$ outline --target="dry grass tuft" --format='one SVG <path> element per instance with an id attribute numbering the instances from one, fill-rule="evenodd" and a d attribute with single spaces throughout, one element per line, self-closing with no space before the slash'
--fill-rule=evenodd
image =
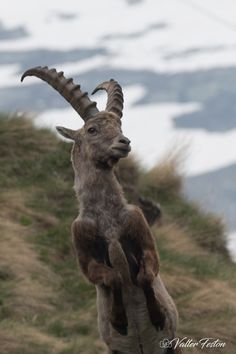
<path id="1" fill-rule="evenodd" d="M 1 354 L 5 354 L 28 353 L 26 354 L 35 353 L 45 354 L 43 353 L 57 354 L 68 348 L 68 344 L 62 340 L 54 337 L 42 332 L 38 329 L 28 326 L 22 323 L 17 325 L 14 323 L 10 323 L 5 328 L 1 328 L 0 332 L 1 344 Z"/>
<path id="2" fill-rule="evenodd" d="M 4 208 L 1 208 L 0 214 L 1 220 L 0 225 L 2 237 L 1 236 L 0 259 L 0 267 L 7 267 L 14 276 L 14 284 L 12 296 L 6 300 L 6 304 L 16 314 L 21 318 L 42 311 L 49 311 L 52 307 L 49 303 L 56 295 L 55 291 L 58 286 L 59 279 L 52 271 L 51 269 L 39 260 L 39 256 L 33 248 L 33 245 L 29 243 L 28 239 L 32 231 L 19 223 L 19 213 L 28 211 L 24 204 L 23 194 L 18 192 L 11 191 L 9 195 L 3 194 L 3 199 L 8 200 Z"/>
<path id="3" fill-rule="evenodd" d="M 159 242 L 165 241 L 166 245 L 168 249 L 173 251 L 182 255 L 191 256 L 198 256 L 207 255 L 207 251 L 202 248 L 194 239 L 189 239 L 189 235 L 186 229 L 175 223 L 167 222 L 163 221 L 162 225 L 156 230 L 157 242 L 157 246 Z"/>
<path id="4" fill-rule="evenodd" d="M 140 186 L 143 190 L 147 190 L 149 194 L 153 193 L 155 198 L 160 198 L 161 195 L 170 196 L 177 195 L 181 192 L 183 179 L 181 170 L 183 165 L 184 157 L 182 149 L 178 149 L 174 152 L 166 154 L 158 164 L 141 177 Z"/>

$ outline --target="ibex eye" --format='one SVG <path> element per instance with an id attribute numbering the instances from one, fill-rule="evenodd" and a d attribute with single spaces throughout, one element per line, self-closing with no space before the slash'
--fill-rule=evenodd
<path id="1" fill-rule="evenodd" d="M 96 128 L 92 127 L 88 129 L 88 133 L 91 134 L 96 134 L 97 132 Z"/>

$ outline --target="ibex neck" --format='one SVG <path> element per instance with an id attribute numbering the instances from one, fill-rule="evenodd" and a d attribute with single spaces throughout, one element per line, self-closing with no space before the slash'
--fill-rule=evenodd
<path id="1" fill-rule="evenodd" d="M 123 196 L 123 192 L 121 187 L 114 174 L 113 170 L 105 170 L 98 168 L 90 164 L 82 168 L 80 172 L 75 174 L 75 190 L 79 201 L 80 209 L 80 214 L 90 214 L 97 215 L 102 213 L 105 211 L 109 211 L 116 210 L 117 214 L 126 204 L 126 202 Z"/>

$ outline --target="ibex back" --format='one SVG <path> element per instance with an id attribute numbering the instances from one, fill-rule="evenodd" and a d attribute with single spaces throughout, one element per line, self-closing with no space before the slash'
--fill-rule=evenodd
<path id="1" fill-rule="evenodd" d="M 81 129 L 76 131 L 62 127 L 57 127 L 58 132 L 65 137 L 74 141 L 72 152 L 72 163 L 75 175 L 75 190 L 79 203 L 80 213 L 72 225 L 73 242 L 81 269 L 86 278 L 96 286 L 97 292 L 98 322 L 101 336 L 106 343 L 111 353 L 128 354 L 156 354 L 165 352 L 160 346 L 160 340 L 164 338 L 171 339 L 175 337 L 177 321 L 177 311 L 159 276 L 159 262 L 153 238 L 149 227 L 140 209 L 127 203 L 123 195 L 122 189 L 114 173 L 114 167 L 120 158 L 126 157 L 130 151 L 130 140 L 122 134 L 121 123 L 123 104 L 123 95 L 121 87 L 116 81 L 112 80 L 103 83 L 94 90 L 105 89 L 109 95 L 105 111 L 99 112 L 95 103 L 89 99 L 87 93 L 82 92 L 79 85 L 75 85 L 72 79 L 65 79 L 63 72 L 58 73 L 55 69 L 38 67 L 29 70 L 24 73 L 22 80 L 27 76 L 35 76 L 45 81 L 58 91 L 72 106 L 79 114 L 85 123 Z"/>

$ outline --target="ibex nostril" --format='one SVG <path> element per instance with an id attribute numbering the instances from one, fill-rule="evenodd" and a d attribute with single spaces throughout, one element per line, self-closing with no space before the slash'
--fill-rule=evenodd
<path id="1" fill-rule="evenodd" d="M 128 145 L 130 144 L 130 140 L 128 138 L 124 137 L 122 137 L 119 141 L 119 143 L 122 143 Z"/>

